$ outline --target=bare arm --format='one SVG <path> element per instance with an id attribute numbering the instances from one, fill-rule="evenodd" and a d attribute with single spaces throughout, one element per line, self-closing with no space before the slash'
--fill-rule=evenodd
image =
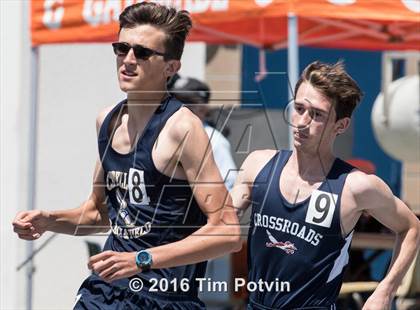
<path id="1" fill-rule="evenodd" d="M 189 111 L 178 117 L 176 121 L 178 125 L 170 131 L 175 144 L 182 145 L 182 149 L 179 154 L 180 160 L 193 191 L 194 196 L 203 213 L 207 216 L 207 223 L 191 235 L 182 240 L 166 245 L 149 249 L 153 257 L 153 268 L 163 268 L 200 262 L 212 258 L 217 257 L 232 251 L 240 249 L 240 229 L 237 217 L 229 196 L 214 160 L 208 137 L 202 126 L 201 121 Z"/>
<path id="2" fill-rule="evenodd" d="M 407 206 L 401 200 L 394 196 L 388 186 L 379 178 L 373 175 L 367 175 L 357 172 L 352 177 L 351 187 L 354 197 L 360 211 L 366 211 L 379 221 L 384 225 L 396 233 L 396 240 L 394 248 L 392 260 L 389 271 L 365 305 L 364 309 L 388 309 L 389 305 L 393 298 L 402 280 L 414 258 L 419 248 L 420 236 L 420 230 L 419 221 Z"/>
<path id="3" fill-rule="evenodd" d="M 18 234 L 19 238 L 26 240 L 34 240 L 39 238 L 45 231 L 49 231 L 66 234 L 77 235 L 85 235 L 109 230 L 109 223 L 106 204 L 105 203 L 105 194 L 103 182 L 104 177 L 101 163 L 98 159 L 95 164 L 92 191 L 87 200 L 82 203 L 80 207 L 72 209 L 52 211 L 40 210 L 22 211 L 17 214 L 13 222 L 14 231 Z M 111 108 L 107 108 L 99 115 L 96 122 L 97 133 L 105 117 Z"/>

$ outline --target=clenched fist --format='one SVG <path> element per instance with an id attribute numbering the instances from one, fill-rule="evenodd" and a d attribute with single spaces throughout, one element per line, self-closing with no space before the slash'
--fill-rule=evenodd
<path id="1" fill-rule="evenodd" d="M 19 238 L 26 240 L 35 240 L 39 238 L 47 229 L 49 218 L 49 213 L 45 211 L 37 210 L 33 210 L 31 211 L 23 211 L 18 213 L 13 221 L 14 232 L 18 234 Z"/>

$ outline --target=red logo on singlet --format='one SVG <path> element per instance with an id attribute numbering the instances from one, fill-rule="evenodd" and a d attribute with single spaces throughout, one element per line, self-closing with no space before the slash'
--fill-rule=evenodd
<path id="1" fill-rule="evenodd" d="M 281 242 L 277 241 L 267 229 L 266 231 L 270 242 L 266 242 L 266 247 L 275 247 L 281 249 L 290 255 L 290 254 L 294 254 L 295 251 L 297 251 L 297 249 L 294 244 L 295 243 L 289 242 L 291 241 Z"/>

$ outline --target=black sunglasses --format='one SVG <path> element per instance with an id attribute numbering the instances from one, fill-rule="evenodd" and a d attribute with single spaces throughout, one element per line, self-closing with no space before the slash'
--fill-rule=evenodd
<path id="1" fill-rule="evenodd" d="M 137 44 L 132 46 L 129 44 L 125 42 L 114 42 L 112 44 L 115 55 L 120 56 L 126 56 L 129 52 L 131 48 L 133 49 L 136 59 L 146 60 L 150 58 L 151 56 L 156 55 L 165 57 L 168 55 L 142 46 Z"/>

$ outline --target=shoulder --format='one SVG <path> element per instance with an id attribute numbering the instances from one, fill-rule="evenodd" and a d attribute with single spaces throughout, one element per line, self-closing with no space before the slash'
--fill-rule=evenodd
<path id="1" fill-rule="evenodd" d="M 252 152 L 247 156 L 242 165 L 240 170 L 245 176 L 246 181 L 253 182 L 258 174 L 263 168 L 273 157 L 278 151 L 270 149 L 266 149 L 262 150 L 257 150 Z"/>
<path id="2" fill-rule="evenodd" d="M 200 132 L 205 134 L 201 120 L 192 112 L 186 107 L 182 107 L 172 115 L 168 120 L 165 126 L 169 132 L 171 137 L 176 140 L 180 140 L 184 139 L 186 135 L 191 134 L 196 134 Z"/>
<path id="3" fill-rule="evenodd" d="M 349 173 L 346 182 L 346 186 L 348 186 L 351 191 L 353 195 L 358 196 L 365 195 L 371 192 L 381 191 L 385 187 L 387 187 L 385 183 L 378 176 L 371 174 L 367 174 L 359 170 L 355 169 Z"/>
<path id="4" fill-rule="evenodd" d="M 244 164 L 251 165 L 253 161 L 255 164 L 259 165 L 264 164 L 264 165 L 279 151 L 272 149 L 264 149 L 262 150 L 257 150 L 250 153 L 246 158 L 244 162 Z"/>
<path id="5" fill-rule="evenodd" d="M 346 180 L 345 186 L 356 202 L 359 208 L 364 209 L 368 208 L 368 206 L 373 206 L 381 203 L 388 199 L 394 198 L 392 192 L 388 186 L 382 179 L 375 175 L 371 174 L 367 174 L 356 169 L 350 172 Z"/>
<path id="6" fill-rule="evenodd" d="M 106 117 L 111 111 L 115 106 L 116 105 L 112 105 L 105 108 L 100 111 L 96 118 L 96 127 L 98 134 L 100 129 L 102 125 L 102 124 Z"/>

